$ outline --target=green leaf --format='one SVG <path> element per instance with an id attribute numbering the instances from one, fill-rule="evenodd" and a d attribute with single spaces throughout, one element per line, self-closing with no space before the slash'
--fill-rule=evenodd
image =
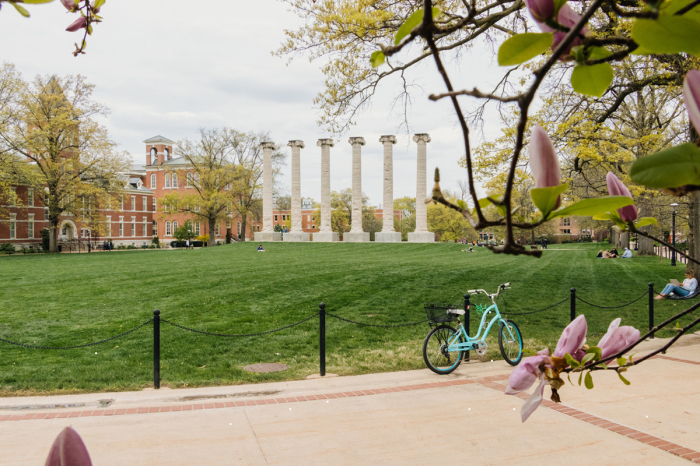
<path id="1" fill-rule="evenodd" d="M 602 349 L 599 347 L 595 346 L 591 346 L 584 352 L 587 354 L 592 354 L 596 357 L 593 359 L 598 360 L 602 358 Z"/>
<path id="2" fill-rule="evenodd" d="M 603 47 L 599 47 L 593 46 L 595 47 L 590 47 L 590 53 L 588 57 L 589 60 L 596 60 L 606 58 L 611 55 L 612 55 L 612 52 L 607 49 Z"/>
<path id="3" fill-rule="evenodd" d="M 634 204 L 634 200 L 626 196 L 605 196 L 598 198 L 584 199 L 557 211 L 554 212 L 551 218 L 564 217 L 573 215 L 580 216 L 593 216 L 615 211 L 623 207 Z"/>
<path id="4" fill-rule="evenodd" d="M 666 16 L 670 16 L 675 15 L 675 13 L 689 5 L 689 4 L 695 0 L 673 0 L 664 4 L 661 9 L 660 14 Z M 700 7 L 696 6 L 694 8 L 687 12 L 683 14 L 684 17 L 693 19 L 700 20 Z"/>
<path id="5" fill-rule="evenodd" d="M 595 358 L 595 354 L 591 353 L 587 354 L 586 354 L 581 361 L 581 364 L 584 365 L 589 362 L 593 360 Z"/>
<path id="6" fill-rule="evenodd" d="M 590 372 L 587 372 L 585 377 L 585 381 L 584 382 L 587 389 L 589 389 L 589 390 L 594 388 L 594 386 L 591 374 Z"/>
<path id="7" fill-rule="evenodd" d="M 563 8 L 564 4 L 566 4 L 568 0 L 554 0 L 555 9 L 556 10 L 554 11 L 558 13 L 562 6 Z"/>
<path id="8" fill-rule="evenodd" d="M 619 357 L 621 358 L 617 358 L 616 363 L 617 361 L 618 366 L 622 367 L 626 364 L 627 360 L 623 357 Z"/>
<path id="9" fill-rule="evenodd" d="M 583 376 L 583 372 L 582 371 L 579 377 L 578 384 L 580 387 L 581 385 Z"/>
<path id="10" fill-rule="evenodd" d="M 26 17 L 30 17 L 30 15 L 28 11 L 26 9 L 19 5 L 13 2 L 10 2 L 10 3 L 22 16 Z"/>
<path id="11" fill-rule="evenodd" d="M 410 15 L 397 31 L 395 37 L 395 45 L 399 44 L 403 38 L 409 35 L 413 29 L 421 23 L 423 19 L 423 8 Z M 439 8 L 432 7 L 433 17 L 437 16 L 440 12 Z"/>
<path id="12" fill-rule="evenodd" d="M 542 213 L 545 216 L 551 212 L 555 208 L 557 200 L 561 194 L 567 190 L 569 186 L 568 184 L 560 184 L 562 185 L 544 188 L 535 188 L 531 189 L 530 193 L 535 205 Z"/>
<path id="13" fill-rule="evenodd" d="M 385 58 L 386 58 L 383 52 L 384 51 L 379 50 L 372 53 L 370 58 L 370 62 L 373 68 L 376 68 L 385 63 Z"/>
<path id="14" fill-rule="evenodd" d="M 523 33 L 514 35 L 508 39 L 499 47 L 498 56 L 498 62 L 500 66 L 511 66 L 523 63 L 545 52 L 551 48 L 553 41 L 553 33 Z"/>
<path id="15" fill-rule="evenodd" d="M 632 38 L 642 47 L 656 53 L 679 53 L 683 52 L 700 55 L 700 22 L 685 16 L 661 15 L 657 20 L 647 19 L 636 19 L 631 31 Z"/>
<path id="16" fill-rule="evenodd" d="M 622 382 L 626 385 L 630 385 L 630 383 L 626 378 L 622 376 L 622 374 L 618 372 L 618 375 Z"/>
<path id="17" fill-rule="evenodd" d="M 613 221 L 617 226 L 623 230 L 627 229 L 627 225 L 622 220 L 617 212 L 608 212 L 606 213 L 598 214 L 593 216 L 594 221 L 595 220 L 605 221 L 609 220 Z"/>
<path id="18" fill-rule="evenodd" d="M 96 0 L 95 3 L 94 7 L 97 8 L 98 8 L 105 4 L 105 0 Z"/>
<path id="19" fill-rule="evenodd" d="M 573 384 L 571 381 L 570 377 L 570 373 L 567 373 L 567 375 L 568 381 L 569 381 L 572 386 Z"/>
<path id="20" fill-rule="evenodd" d="M 457 206 L 464 210 L 468 210 L 468 206 L 466 202 L 463 200 L 457 200 Z"/>
<path id="21" fill-rule="evenodd" d="M 644 47 L 642 47 L 640 46 L 631 53 L 633 55 L 650 55 L 654 54 L 654 52 Z"/>
<path id="22" fill-rule="evenodd" d="M 643 217 L 636 220 L 638 221 L 634 223 L 636 228 L 640 228 L 652 224 L 657 225 L 658 223 L 656 219 L 652 217 Z"/>
<path id="23" fill-rule="evenodd" d="M 564 356 L 564 358 L 569 365 L 573 367 L 571 368 L 575 368 L 580 366 L 579 362 L 577 361 L 567 352 Z"/>
<path id="24" fill-rule="evenodd" d="M 608 365 L 604 363 L 600 363 L 600 365 L 603 369 L 607 370 L 608 369 Z"/>
<path id="25" fill-rule="evenodd" d="M 686 143 L 660 152 L 637 159 L 633 164 L 630 170 L 630 175 L 633 182 L 652 188 L 673 188 L 688 185 L 700 185 L 700 149 L 692 143 Z"/>
<path id="26" fill-rule="evenodd" d="M 571 77 L 571 83 L 575 91 L 582 94 L 598 97 L 602 96 L 611 84 L 614 76 L 614 73 L 611 65 L 607 63 L 603 63 L 592 66 L 578 65 L 574 68 Z"/>

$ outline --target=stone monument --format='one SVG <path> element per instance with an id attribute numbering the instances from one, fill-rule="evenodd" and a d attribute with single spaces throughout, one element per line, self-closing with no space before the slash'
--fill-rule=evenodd
<path id="1" fill-rule="evenodd" d="M 431 243 L 435 241 L 435 237 L 434 233 L 428 231 L 427 223 L 426 188 L 426 149 L 427 143 L 431 141 L 429 135 L 424 133 L 414 134 L 413 141 L 417 143 L 417 177 L 416 200 L 416 228 L 414 232 L 408 234 L 408 241 L 418 243 Z"/>
<path id="2" fill-rule="evenodd" d="M 383 190 L 383 199 L 382 203 L 383 209 L 383 224 L 382 231 L 375 233 L 375 242 L 401 242 L 401 233 L 395 231 L 394 227 L 393 190 L 393 146 L 396 142 L 395 136 L 391 135 L 385 135 L 380 137 L 379 141 L 383 144 L 384 151 Z"/>
<path id="3" fill-rule="evenodd" d="M 316 146 L 321 147 L 321 224 L 318 233 L 313 233 L 313 242 L 334 242 L 339 241 L 339 233 L 332 231 L 331 222 L 330 182 L 330 149 L 334 144 L 332 139 L 319 139 Z"/>
<path id="4" fill-rule="evenodd" d="M 370 234 L 363 231 L 362 224 L 362 204 L 361 171 L 361 147 L 366 144 L 364 138 L 360 137 L 350 137 L 349 142 L 352 146 L 352 206 L 351 231 L 343 234 L 343 241 L 348 242 L 370 242 Z"/>
<path id="5" fill-rule="evenodd" d="M 263 151 L 263 226 L 262 231 L 256 232 L 254 236 L 256 242 L 265 242 L 282 241 L 282 232 L 274 232 L 273 219 L 272 175 L 272 151 L 276 149 L 275 143 L 269 142 L 262 142 L 260 145 Z"/>
<path id="6" fill-rule="evenodd" d="M 303 141 L 299 140 L 292 140 L 287 144 L 291 147 L 292 153 L 291 163 L 292 173 L 291 202 L 291 228 L 289 232 L 284 233 L 283 238 L 284 242 L 306 242 L 310 241 L 310 233 L 303 232 L 302 221 L 302 205 L 300 179 L 300 150 L 305 147 Z"/>

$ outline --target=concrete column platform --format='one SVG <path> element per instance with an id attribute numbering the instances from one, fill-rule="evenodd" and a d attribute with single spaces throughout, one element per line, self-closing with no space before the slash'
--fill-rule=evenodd
<path id="1" fill-rule="evenodd" d="M 402 242 L 401 232 L 375 232 L 375 242 L 390 243 Z"/>
<path id="2" fill-rule="evenodd" d="M 311 233 L 297 232 L 288 232 L 283 234 L 283 242 L 309 242 Z"/>
<path id="3" fill-rule="evenodd" d="M 254 239 L 255 242 L 282 242 L 282 232 L 255 232 Z"/>
<path id="4" fill-rule="evenodd" d="M 340 241 L 339 237 L 339 233 L 335 232 L 319 232 L 313 234 L 313 242 L 338 242 Z"/>
<path id="5" fill-rule="evenodd" d="M 345 232 L 343 238 L 343 242 L 370 242 L 370 232 Z"/>
<path id="6" fill-rule="evenodd" d="M 415 243 L 435 243 L 435 234 L 431 232 L 412 232 L 408 234 L 408 242 Z"/>

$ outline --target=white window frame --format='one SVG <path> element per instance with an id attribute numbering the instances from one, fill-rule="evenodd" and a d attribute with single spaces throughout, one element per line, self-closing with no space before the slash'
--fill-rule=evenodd
<path id="1" fill-rule="evenodd" d="M 151 174 L 150 179 L 150 189 L 156 189 L 157 184 L 156 181 L 156 176 L 155 174 Z"/>
<path id="2" fill-rule="evenodd" d="M 240 221 L 238 221 L 237 232 L 238 230 L 238 232 L 239 237 L 241 233 L 241 227 L 242 225 Z"/>
<path id="3" fill-rule="evenodd" d="M 147 233 L 147 217 L 142 217 L 142 236 L 144 237 L 148 236 Z"/>
<path id="4" fill-rule="evenodd" d="M 220 223 L 218 220 L 216 223 L 216 237 L 220 237 Z"/>
<path id="5" fill-rule="evenodd" d="M 172 188 L 174 189 L 178 189 L 178 178 L 176 173 L 173 173 L 171 179 L 172 177 Z"/>
<path id="6" fill-rule="evenodd" d="M 157 211 L 157 200 L 155 196 L 152 199 L 152 211 L 155 212 Z"/>
<path id="7" fill-rule="evenodd" d="M 142 196 L 142 211 L 145 212 L 146 212 L 147 208 L 147 196 Z"/>
<path id="8" fill-rule="evenodd" d="M 166 221 L 165 226 L 165 235 L 167 236 L 171 236 L 172 232 L 171 228 L 171 224 L 170 221 Z"/>
<path id="9" fill-rule="evenodd" d="M 28 226 L 27 235 L 29 239 L 33 239 L 34 237 L 34 219 L 35 215 L 33 214 L 28 214 Z"/>
<path id="10" fill-rule="evenodd" d="M 152 221 L 152 236 L 157 236 L 158 229 L 157 227 L 157 223 L 154 219 L 154 221 Z"/>
<path id="11" fill-rule="evenodd" d="M 120 210 L 124 211 L 124 202 L 123 195 L 120 195 Z"/>
<path id="12" fill-rule="evenodd" d="M 10 214 L 10 239 L 16 239 L 16 223 L 17 225 L 16 218 L 16 214 Z"/>
<path id="13" fill-rule="evenodd" d="M 136 197 L 137 196 L 133 195 L 131 197 L 131 209 L 132 211 L 136 211 Z"/>
<path id="14" fill-rule="evenodd" d="M 177 221 L 173 221 L 172 225 L 173 229 L 173 235 L 174 233 L 178 228 L 178 223 Z"/>
<path id="15" fill-rule="evenodd" d="M 186 188 L 193 188 L 193 176 L 191 172 L 187 172 L 186 177 Z"/>
<path id="16" fill-rule="evenodd" d="M 27 203 L 28 207 L 34 207 L 35 203 L 34 202 L 34 189 L 32 188 L 28 188 L 28 198 Z"/>
<path id="17" fill-rule="evenodd" d="M 136 236 L 136 226 L 135 228 L 136 217 L 131 216 L 131 236 L 134 237 Z"/>
<path id="18" fill-rule="evenodd" d="M 171 185 L 171 179 L 170 174 L 166 174 L 165 177 L 165 183 L 164 188 L 166 189 L 170 189 Z"/>
<path id="19" fill-rule="evenodd" d="M 200 234 L 201 229 L 200 225 L 200 222 L 198 221 L 196 221 L 194 225 L 194 232 L 198 237 Z"/>
<path id="20" fill-rule="evenodd" d="M 106 216 L 106 220 L 107 228 L 106 227 L 107 232 L 107 236 L 110 237 L 112 235 L 111 226 L 111 216 Z"/>

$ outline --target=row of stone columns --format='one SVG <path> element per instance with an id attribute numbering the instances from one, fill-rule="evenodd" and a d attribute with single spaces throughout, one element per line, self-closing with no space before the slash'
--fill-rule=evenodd
<path id="1" fill-rule="evenodd" d="M 276 147 L 270 142 L 263 142 L 261 146 L 263 153 L 263 230 L 255 233 L 255 242 L 279 241 L 296 242 L 310 241 L 310 234 L 302 230 L 300 167 L 300 149 L 305 147 L 303 141 L 293 140 L 288 143 L 292 150 L 291 231 L 284 234 L 273 231 L 272 172 L 272 150 Z M 393 187 L 393 146 L 396 142 L 395 135 L 380 136 L 379 142 L 383 144 L 384 153 L 383 186 L 383 227 L 381 232 L 375 233 L 375 242 L 401 242 L 401 233 L 394 230 Z M 427 228 L 426 187 L 426 146 L 430 139 L 429 134 L 417 134 L 412 138 L 417 144 L 416 226 L 415 232 L 408 233 L 408 242 L 434 242 L 434 234 L 429 232 Z M 366 144 L 363 137 L 352 137 L 348 140 L 352 147 L 352 214 L 351 231 L 344 234 L 344 242 L 368 242 L 370 234 L 362 230 L 361 148 Z M 317 145 L 321 150 L 321 222 L 318 232 L 313 234 L 313 242 L 339 242 L 339 234 L 332 231 L 331 222 L 330 179 L 330 148 L 334 146 L 333 139 L 319 139 Z"/>

